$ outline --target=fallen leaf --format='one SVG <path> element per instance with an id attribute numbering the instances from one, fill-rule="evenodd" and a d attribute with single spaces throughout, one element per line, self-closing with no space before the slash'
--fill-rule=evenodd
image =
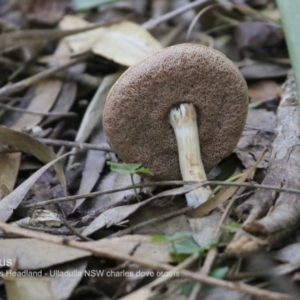
<path id="1" fill-rule="evenodd" d="M 32 99 L 27 109 L 29 110 L 43 112 L 48 112 L 54 104 L 60 91 L 62 86 L 62 82 L 60 80 L 51 79 L 45 80 L 40 83 L 36 86 L 35 91 L 36 96 Z M 45 116 L 39 115 L 24 114 L 12 127 L 12 129 L 19 130 L 29 130 L 40 122 Z"/>
<path id="2" fill-rule="evenodd" d="M 14 188 L 19 169 L 20 161 L 19 157 L 19 153 L 16 153 L 6 154 L 5 153 L 0 155 L 0 171 L 1 169 L 0 176 L 0 200 L 9 194 L 13 189 Z"/>
<path id="3" fill-rule="evenodd" d="M 94 53 L 103 56 L 116 62 L 122 65 L 128 66 L 132 66 L 152 53 L 161 49 L 161 45 L 144 29 L 140 26 L 134 23 L 128 22 L 124 22 L 111 26 L 108 31 L 103 32 L 103 34 L 99 36 L 96 43 L 92 49 Z"/>
<path id="4" fill-rule="evenodd" d="M 5 223 L 11 216 L 14 211 L 20 204 L 30 188 L 43 173 L 50 167 L 54 165 L 61 159 L 71 153 L 68 153 L 51 161 L 33 174 L 26 180 L 1 201 L 0 202 L 0 220 Z M 54 166 L 63 173 L 58 173 L 62 185 L 65 187 L 65 180 L 64 173 L 60 170 L 61 166 L 59 165 Z M 22 133 L 16 132 L 20 135 Z M 42 145 L 46 147 L 43 143 Z M 2 137 L 0 132 L 1 139 Z"/>
<path id="5" fill-rule="evenodd" d="M 249 91 L 249 95 L 251 102 L 263 101 L 265 100 L 276 99 L 278 96 L 280 89 L 280 85 L 274 81 L 270 80 L 261 80 L 255 83 L 250 83 L 248 87 Z"/>
<path id="6" fill-rule="evenodd" d="M 149 32 L 139 25 L 131 22 L 126 21 L 111 26 L 90 31 L 86 33 L 73 35 L 67 38 L 70 47 L 75 53 L 84 52 L 91 49 L 95 54 L 103 56 L 125 66 L 130 66 L 136 63 L 150 54 L 161 49 L 162 48 L 158 41 L 151 36 Z M 60 28 L 65 29 L 83 28 L 92 24 L 78 17 L 72 16 L 66 16 L 60 23 Z"/>
<path id="7" fill-rule="evenodd" d="M 90 192 L 94 187 L 99 178 L 102 171 L 105 165 L 106 157 L 106 152 L 99 151 L 95 151 L 91 150 L 92 151 L 88 151 L 87 156 L 85 162 L 84 169 L 82 173 L 82 179 L 81 177 L 80 187 L 77 194 L 86 194 Z M 105 144 L 105 138 L 103 130 L 99 128 L 94 134 L 90 142 L 92 144 Z M 75 203 L 74 211 L 84 202 L 85 198 L 76 200 L 76 205 Z"/>
<path id="8" fill-rule="evenodd" d="M 87 247 L 91 247 L 97 249 L 102 249 L 108 251 L 115 251 L 117 248 L 119 253 L 130 255 L 141 258 L 147 257 L 147 259 L 160 262 L 171 262 L 173 261 L 169 254 L 169 244 L 166 242 L 152 242 L 152 236 L 142 235 L 127 235 L 127 236 L 112 238 L 107 238 L 96 241 L 90 242 L 86 242 Z"/>
<path id="9" fill-rule="evenodd" d="M 129 216 L 136 211 L 141 207 L 147 204 L 156 199 L 168 196 L 181 195 L 186 193 L 196 188 L 197 184 L 193 185 L 173 189 L 162 192 L 144 201 L 135 204 L 124 206 L 116 207 L 109 209 L 103 213 L 98 217 L 92 221 L 90 225 L 86 227 L 82 233 L 84 235 L 89 235 L 98 230 L 106 226 L 108 227 L 114 225 L 112 224 L 117 224 Z"/>
<path id="10" fill-rule="evenodd" d="M 227 200 L 232 197 L 235 193 L 240 187 L 236 186 L 231 186 L 229 187 L 224 189 L 216 195 L 212 197 L 189 214 L 190 217 L 194 218 L 198 218 L 203 216 L 207 214 L 222 204 Z M 265 153 L 265 150 L 260 157 L 254 165 L 243 173 L 240 178 L 238 178 L 236 182 L 241 183 L 247 180 L 247 179 L 256 169 L 258 165 L 263 158 Z"/>
<path id="11" fill-rule="evenodd" d="M 36 139 L 24 133 L 15 130 L 0 126 L 0 143 L 7 145 L 11 147 L 16 148 L 26 153 L 34 156 L 38 159 L 45 163 L 47 163 L 57 158 L 53 150 L 44 144 L 40 142 Z M 54 168 L 63 187 L 66 188 L 66 182 L 62 165 L 59 163 L 55 163 Z"/>
<path id="12" fill-rule="evenodd" d="M 59 21 L 63 16 L 65 12 L 71 5 L 71 0 L 45 0 L 41 1 L 39 0 L 38 0 L 31 1 L 32 5 L 31 4 L 32 18 L 33 20 L 42 24 L 51 25 L 53 25 Z"/>
<path id="13" fill-rule="evenodd" d="M 57 300 L 53 293 L 51 289 L 51 279 L 44 277 L 20 277 L 5 275 L 3 278 L 5 285 L 8 300 L 36 300 L 41 299 L 41 294 L 43 300 Z"/>
<path id="14" fill-rule="evenodd" d="M 51 285 L 52 291 L 56 298 L 56 299 L 61 300 L 69 299 L 73 291 L 85 275 L 85 271 L 87 264 L 87 259 L 71 262 L 70 262 L 53 270 L 58 272 L 58 274 L 66 274 L 68 271 L 68 274 L 75 274 L 73 275 L 64 276 L 54 275 L 50 276 L 51 280 Z"/>
<path id="15" fill-rule="evenodd" d="M 68 247 L 34 239 L 5 239 L 0 241 L 0 257 L 6 260 L 10 259 L 13 260 L 17 259 L 17 268 L 20 270 L 37 270 L 49 267 L 81 258 L 86 257 L 91 255 L 90 252 L 83 250 Z"/>
<path id="16" fill-rule="evenodd" d="M 85 142 L 88 138 L 96 126 L 98 124 L 102 122 L 102 118 L 103 112 L 104 107 L 107 96 L 110 90 L 113 85 L 123 72 L 122 71 L 109 75 L 105 76 L 100 86 L 93 97 L 93 98 L 85 112 L 84 116 L 77 133 L 75 141 L 80 142 Z M 74 155 L 70 157 L 68 165 L 72 165 L 76 158 Z M 76 151 L 76 147 L 72 151 Z"/>

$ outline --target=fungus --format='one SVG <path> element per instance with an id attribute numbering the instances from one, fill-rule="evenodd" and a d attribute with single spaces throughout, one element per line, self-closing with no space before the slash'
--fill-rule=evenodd
<path id="1" fill-rule="evenodd" d="M 206 173 L 210 170 L 233 151 L 242 133 L 246 120 L 248 105 L 247 85 L 239 71 L 229 59 L 218 51 L 204 46 L 189 44 L 183 44 L 169 47 L 152 54 L 127 70 L 119 79 L 112 88 L 108 96 L 104 111 L 103 123 L 109 144 L 123 161 L 141 163 L 154 173 L 153 180 L 190 180 L 201 181 L 206 180 Z M 210 187 L 202 187 L 185 194 L 189 206 L 196 207 L 205 202 L 210 194 Z"/>

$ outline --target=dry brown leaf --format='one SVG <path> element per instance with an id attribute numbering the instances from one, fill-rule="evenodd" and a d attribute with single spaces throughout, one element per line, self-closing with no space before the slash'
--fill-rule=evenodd
<path id="1" fill-rule="evenodd" d="M 64 174 L 61 168 L 63 168 L 58 164 L 56 164 L 59 160 L 71 153 L 68 153 L 64 155 L 51 161 L 33 174 L 26 180 L 1 201 L 0 202 L 0 220 L 5 223 L 9 219 L 13 212 L 19 205 L 31 187 L 36 181 L 49 167 L 53 166 L 59 171 L 58 176 L 66 192 L 65 186 L 66 186 Z M 49 148 L 41 143 L 47 149 L 49 155 Z M 0 130 L 0 139 L 3 138 Z M 15 133 L 22 134 L 17 132 Z M 30 147 L 30 143 L 28 146 Z"/>
<path id="2" fill-rule="evenodd" d="M 101 84 L 93 97 L 93 98 L 85 112 L 84 116 L 77 133 L 75 140 L 77 142 L 85 142 L 88 138 L 94 129 L 98 124 L 102 122 L 102 118 L 103 112 L 104 107 L 107 96 L 111 88 L 118 78 L 122 75 L 123 71 L 118 71 L 120 72 L 115 73 L 105 76 Z M 68 165 L 72 165 L 76 158 L 76 156 L 74 155 L 70 157 Z M 75 147 L 72 151 L 76 151 Z"/>
<path id="3" fill-rule="evenodd" d="M 17 31 L 6 33 L 0 35 L 0 53 L 10 51 L 24 46 L 28 46 L 33 44 L 52 41 L 53 40 L 57 40 L 76 33 L 88 31 L 97 27 L 102 26 L 98 24 L 93 26 L 72 30 L 55 30 L 51 29 L 39 30 L 40 29 L 34 30 L 29 30 Z"/>
<path id="4" fill-rule="evenodd" d="M 34 156 L 38 159 L 45 163 L 47 163 L 57 158 L 52 149 L 47 146 L 36 139 L 24 133 L 1 126 L 0 127 L 0 143 L 16 148 L 26 153 Z M 66 182 L 63 168 L 60 163 L 55 163 L 54 168 L 63 187 L 66 189 Z"/>
<path id="5" fill-rule="evenodd" d="M 212 213 L 202 218 L 189 218 L 189 223 L 193 237 L 198 244 L 202 247 L 209 247 L 214 239 L 215 237 L 215 233 L 219 228 L 219 224 L 220 220 L 222 217 L 222 212 L 218 211 L 213 211 Z M 231 218 L 227 220 L 230 222 Z"/>
<path id="6" fill-rule="evenodd" d="M 274 132 L 275 130 L 276 122 L 277 118 L 275 113 L 272 111 L 268 111 L 265 109 L 249 109 L 246 124 L 247 127 L 248 125 L 250 129 L 255 129 L 267 132 Z"/>
<path id="7" fill-rule="evenodd" d="M 127 255 L 132 255 L 136 257 L 142 258 L 147 257 L 147 259 L 160 262 L 171 262 L 173 261 L 169 254 L 169 244 L 166 242 L 152 242 L 152 236 L 142 235 L 127 235 L 127 236 L 112 238 L 107 238 L 96 241 L 90 242 L 86 242 L 87 247 L 91 247 L 95 249 L 101 249 L 109 251 L 114 251 L 118 248 L 118 253 L 126 254 Z"/>
<path id="8" fill-rule="evenodd" d="M 81 260 L 72 262 L 68 262 L 68 263 L 62 266 L 58 267 L 55 268 L 55 271 L 62 272 L 68 272 L 71 274 L 77 274 L 73 276 L 51 276 L 51 285 L 53 293 L 56 297 L 56 299 L 61 300 L 69 299 L 70 296 L 73 291 L 81 280 L 84 275 L 85 270 L 87 265 L 87 259 L 82 260 L 81 258 Z"/>
<path id="9" fill-rule="evenodd" d="M 3 279 L 5 283 L 5 287 L 7 294 L 7 300 L 40 300 L 41 298 L 44 300 L 57 300 L 53 293 L 51 289 L 51 279 L 44 277 L 34 277 L 36 278 L 28 277 L 20 277 L 5 275 Z"/>
<path id="10" fill-rule="evenodd" d="M 9 194 L 13 189 L 15 185 L 16 180 L 18 173 L 20 163 L 19 154 L 20 153 L 16 153 L 6 154 L 5 153 L 0 155 L 0 185 L 1 183 L 0 190 L 0 200 Z"/>
<path id="11" fill-rule="evenodd" d="M 109 27 L 101 28 L 82 34 L 78 34 L 68 37 L 67 40 L 71 48 L 75 52 L 83 52 L 88 50 L 92 50 L 96 54 L 103 56 L 125 66 L 131 66 L 148 55 L 162 48 L 158 41 L 151 36 L 149 32 L 142 28 L 141 26 L 131 22 L 122 22 L 117 24 L 116 24 Z M 83 28 L 92 24 L 78 17 L 72 16 L 66 16 L 60 23 L 60 28 L 65 29 Z"/>
<path id="12" fill-rule="evenodd" d="M 37 22 L 48 25 L 53 25 L 59 21 L 63 16 L 67 8 L 71 7 L 71 0 L 44 0 L 42 1 L 38 0 L 34 0 L 32 4 L 31 11 L 32 9 L 32 19 Z"/>
<path id="13" fill-rule="evenodd" d="M 280 88 L 280 85 L 274 81 L 268 80 L 261 80 L 260 82 L 254 83 L 249 84 L 249 95 L 251 102 L 264 101 L 262 100 L 276 99 L 278 96 Z"/>
<path id="14" fill-rule="evenodd" d="M 277 251 L 271 255 L 274 258 L 283 262 L 289 262 L 291 263 L 295 261 L 300 261 L 300 244 L 299 242 L 287 246 Z"/>
<path id="15" fill-rule="evenodd" d="M 116 62 L 122 65 L 131 66 L 135 64 L 150 54 L 156 52 L 162 48 L 158 41 L 157 41 L 144 29 L 140 26 L 134 23 L 128 22 L 123 22 L 112 26 L 106 31 L 98 38 L 96 43 L 92 49 L 94 53 L 103 56 Z"/>
<path id="16" fill-rule="evenodd" d="M 116 207 L 109 209 L 103 213 L 89 224 L 82 233 L 84 235 L 89 235 L 98 230 L 106 226 L 108 227 L 118 223 L 125 219 L 141 207 L 147 204 L 156 199 L 162 198 L 163 197 L 179 195 L 184 194 L 194 189 L 200 185 L 194 184 L 196 185 L 185 186 L 178 188 L 162 192 L 144 201 L 131 205 Z"/>
<path id="17" fill-rule="evenodd" d="M 43 112 L 48 112 L 54 104 L 57 98 L 62 86 L 62 81 L 53 79 L 49 79 L 43 81 L 36 86 L 35 91 L 36 96 L 32 99 L 27 109 L 29 110 Z M 40 123 L 44 116 L 38 115 L 24 114 L 12 127 L 12 129 L 19 130 L 29 130 L 36 125 Z"/>
<path id="18" fill-rule="evenodd" d="M 189 214 L 192 218 L 198 218 L 203 216 L 207 214 L 222 204 L 227 200 L 233 196 L 234 194 L 239 188 L 238 186 L 231 186 L 229 187 L 224 189 L 216 195 L 208 200 L 203 204 L 198 207 L 193 211 Z M 247 180 L 247 179 L 256 169 L 258 165 L 263 157 L 265 153 L 265 151 L 264 151 L 260 158 L 253 166 L 244 172 L 241 176 L 236 182 L 241 183 Z"/>
<path id="19" fill-rule="evenodd" d="M 118 299 L 121 300 L 145 300 L 150 299 L 153 294 L 152 288 L 151 288 L 145 287 L 147 288 L 142 288 L 135 291 L 124 297 Z"/>
<path id="20" fill-rule="evenodd" d="M 14 260 L 17 259 L 17 268 L 21 270 L 36 270 L 46 268 L 55 265 L 67 262 L 81 258 L 86 257 L 91 255 L 90 252 L 61 245 L 51 243 L 34 239 L 5 239 L 0 241 L 0 257 L 4 259 L 10 259 Z"/>
<path id="21" fill-rule="evenodd" d="M 87 156 L 85 162 L 84 169 L 82 173 L 82 178 L 80 183 L 80 187 L 77 194 L 86 194 L 90 192 L 94 187 L 99 178 L 102 171 L 105 165 L 106 159 L 106 153 L 101 151 L 88 151 Z M 103 130 L 99 129 L 94 134 L 90 142 L 92 144 L 105 144 L 105 136 Z M 78 199 L 75 206 L 74 211 L 83 203 L 85 199 Z"/>
<path id="22" fill-rule="evenodd" d="M 124 199 L 131 199 L 134 195 L 134 191 L 135 190 L 131 189 L 126 190 L 110 194 L 101 195 L 94 198 L 90 200 L 86 204 L 81 207 L 81 213 L 86 216 L 90 216 L 90 214 L 96 211 L 99 212 L 103 212 L 112 207 L 117 206 L 125 202 Z M 108 172 L 101 180 L 96 186 L 94 190 L 96 191 L 107 190 L 112 190 L 124 186 L 129 186 L 132 184 L 130 176 L 127 174 L 119 174 L 115 172 Z M 141 182 L 141 177 L 134 173 L 133 178 L 134 182 L 137 183 Z"/>

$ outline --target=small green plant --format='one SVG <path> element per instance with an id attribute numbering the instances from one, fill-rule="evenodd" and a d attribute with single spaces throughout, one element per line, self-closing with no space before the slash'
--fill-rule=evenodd
<path id="1" fill-rule="evenodd" d="M 211 247 L 215 245 L 215 242 L 210 243 L 207 247 L 203 247 L 198 244 L 193 238 L 192 234 L 189 232 L 178 232 L 171 236 L 161 235 L 157 235 L 152 237 L 152 241 L 155 242 L 168 242 L 169 244 L 169 252 L 170 256 L 178 262 L 180 262 L 187 258 L 189 256 L 196 252 L 203 253 L 210 249 Z"/>
<path id="2" fill-rule="evenodd" d="M 134 181 L 133 175 L 137 173 L 147 175 L 153 175 L 153 172 L 149 169 L 142 166 L 142 164 L 130 163 L 116 163 L 109 161 L 108 160 L 107 165 L 109 165 L 111 170 L 119 174 L 126 174 L 130 175 L 133 188 L 135 195 L 136 198 L 138 202 L 140 201 L 140 197 L 137 192 Z"/>

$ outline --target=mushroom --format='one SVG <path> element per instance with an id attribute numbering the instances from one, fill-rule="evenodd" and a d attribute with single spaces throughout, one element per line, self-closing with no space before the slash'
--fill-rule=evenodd
<path id="1" fill-rule="evenodd" d="M 108 142 L 123 161 L 141 163 L 154 173 L 153 180 L 171 180 L 200 181 L 206 180 L 206 172 L 210 170 L 233 151 L 242 133 L 246 120 L 248 105 L 247 84 L 239 71 L 229 59 L 218 51 L 204 46 L 189 44 L 180 44 L 163 49 L 149 56 L 128 69 L 118 80 L 112 88 L 108 96 L 104 110 L 103 123 Z M 196 207 L 205 202 L 211 193 L 210 187 L 202 187 L 185 194 L 189 206 Z"/>

